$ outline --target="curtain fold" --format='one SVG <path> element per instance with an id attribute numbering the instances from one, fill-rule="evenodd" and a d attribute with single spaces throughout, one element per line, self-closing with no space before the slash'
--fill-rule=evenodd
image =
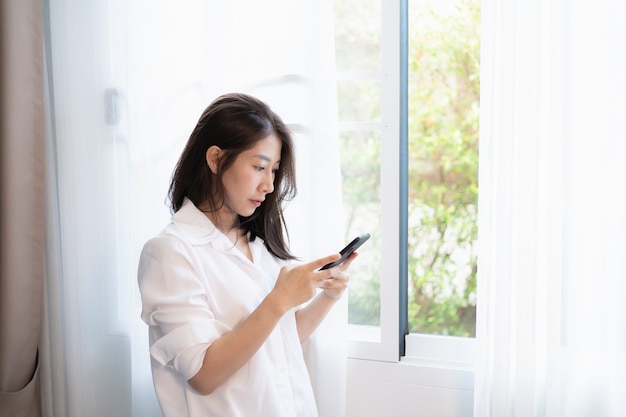
<path id="1" fill-rule="evenodd" d="M 1 141 L 0 164 L 2 170 L 0 202 L 2 209 L 0 220 L 0 335 L 0 416 L 40 416 L 39 394 L 38 348 L 41 325 L 41 307 L 43 283 L 43 254 L 45 198 L 45 174 L 42 64 L 43 58 L 42 33 L 42 9 L 39 1 L 12 2 L 0 3 L 0 33 L 2 68 L 0 74 L 0 115 Z"/>
<path id="2" fill-rule="evenodd" d="M 0 222 L 0 416 L 22 416 L 35 417 L 40 415 L 40 403 L 38 385 L 38 346 L 40 338 L 43 279 L 43 255 L 45 196 L 45 173 L 43 87 L 42 5 L 40 1 L 29 0 L 21 2 L 4 1 L 0 3 L 0 53 L 2 65 L 0 71 L 0 167 L 1 171 L 0 200 L 1 209 Z"/>
<path id="3" fill-rule="evenodd" d="M 626 51 L 621 44 L 626 35 L 623 23 L 626 7 L 621 1 L 514 1 L 483 0 L 482 27 L 479 238 L 480 243 L 479 262 L 475 417 L 592 416 L 616 417 L 626 415 L 626 315 L 621 299 L 626 289 L 626 163 L 626 135 L 622 126 L 626 109 Z"/>

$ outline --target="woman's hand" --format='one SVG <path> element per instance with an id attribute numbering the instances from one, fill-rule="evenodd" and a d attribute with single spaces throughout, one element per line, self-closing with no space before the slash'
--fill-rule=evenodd
<path id="1" fill-rule="evenodd" d="M 290 265 L 282 267 L 273 290 L 268 297 L 284 312 L 308 301 L 316 294 L 316 290 L 328 284 L 328 280 L 332 278 L 333 274 L 338 274 L 338 267 L 320 271 L 319 268 L 326 264 L 335 261 L 341 257 L 337 254 L 333 254 L 304 264 L 296 265 Z"/>
<path id="2" fill-rule="evenodd" d="M 329 272 L 328 276 L 322 279 L 319 288 L 323 289 L 323 293 L 319 294 L 314 300 L 296 312 L 296 317 L 298 332 L 301 342 L 307 339 L 316 329 L 335 303 L 340 298 L 347 287 L 350 279 L 348 272 L 348 268 L 357 255 L 356 252 L 351 255 L 341 264 L 337 266 L 320 272 Z"/>
<path id="3" fill-rule="evenodd" d="M 350 276 L 347 270 L 352 262 L 359 255 L 355 252 L 348 257 L 344 262 L 337 266 L 329 269 L 332 273 L 331 277 L 324 280 L 320 288 L 324 290 L 325 295 L 335 300 L 339 299 L 349 284 Z"/>

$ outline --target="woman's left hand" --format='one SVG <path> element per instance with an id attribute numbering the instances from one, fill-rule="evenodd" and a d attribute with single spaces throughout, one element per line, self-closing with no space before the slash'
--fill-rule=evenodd
<path id="1" fill-rule="evenodd" d="M 355 251 L 341 264 L 335 267 L 331 268 L 332 274 L 331 278 L 324 279 L 324 283 L 319 287 L 323 290 L 325 295 L 336 300 L 340 298 L 345 290 L 348 286 L 350 278 L 348 270 L 349 266 L 358 255 Z"/>

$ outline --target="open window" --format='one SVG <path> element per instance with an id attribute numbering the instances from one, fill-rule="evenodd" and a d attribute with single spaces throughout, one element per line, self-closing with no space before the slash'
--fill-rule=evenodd
<path id="1" fill-rule="evenodd" d="M 358 359 L 420 363 L 453 363 L 464 369 L 472 368 L 475 330 L 477 251 L 478 148 L 480 25 L 480 0 L 366 0 L 335 0 L 336 51 L 343 193 L 346 226 L 345 240 L 367 231 L 372 234 L 371 242 L 361 248 L 359 261 L 352 266 L 352 279 L 349 297 L 350 357 Z"/>

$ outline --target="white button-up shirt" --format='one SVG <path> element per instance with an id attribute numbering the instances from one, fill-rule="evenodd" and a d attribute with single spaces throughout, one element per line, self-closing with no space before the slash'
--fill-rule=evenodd
<path id="1" fill-rule="evenodd" d="M 249 261 L 211 221 L 187 199 L 180 210 L 175 213 L 169 225 L 159 235 L 145 243 L 139 263 L 138 278 L 142 301 L 142 318 L 149 326 L 150 350 L 153 378 L 158 400 L 165 417 L 189 416 L 250 417 L 256 416 L 273 417 L 317 416 L 315 400 L 296 327 L 295 309 L 286 313 L 262 346 L 245 365 L 209 395 L 202 395 L 193 390 L 187 382 L 201 367 L 205 351 L 212 342 L 238 325 L 257 307 L 273 287 L 283 262 L 271 255 L 259 237 L 250 243 L 253 262 Z"/>

